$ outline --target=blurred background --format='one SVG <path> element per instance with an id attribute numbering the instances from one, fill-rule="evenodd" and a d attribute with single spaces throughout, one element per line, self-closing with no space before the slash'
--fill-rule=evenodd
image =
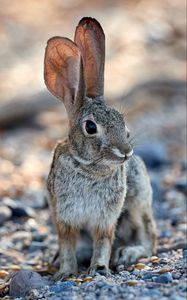
<path id="1" fill-rule="evenodd" d="M 179 231 L 175 232 L 175 241 L 180 238 L 184 228 L 184 195 L 186 195 L 186 62 L 186 8 L 185 1 L 177 0 L 104 0 L 100 1 L 70 0 L 24 0 L 0 0 L 0 159 L 0 204 L 4 209 L 0 219 L 0 224 L 6 226 L 6 232 L 13 230 L 11 217 L 26 216 L 32 220 L 27 226 L 35 226 L 36 210 L 45 207 L 43 192 L 45 183 L 52 157 L 52 150 L 58 140 L 64 137 L 67 131 L 67 119 L 64 106 L 48 93 L 43 80 L 43 61 L 46 42 L 50 37 L 58 35 L 65 36 L 73 39 L 75 28 L 81 18 L 85 16 L 90 16 L 95 18 L 103 25 L 106 37 L 105 93 L 108 103 L 123 111 L 125 118 L 135 140 L 135 149 L 144 159 L 148 167 L 154 189 L 155 207 L 155 214 L 160 217 L 160 230 L 169 230 L 161 238 L 169 238 L 173 235 L 170 225 L 164 223 L 169 218 L 176 222 L 180 222 Z M 41 220 L 37 221 L 42 223 L 42 232 L 47 232 L 46 223 L 49 215 L 42 210 Z M 2 245 L 6 248 L 4 232 L 2 228 Z M 26 210 L 27 206 L 35 211 Z M 16 247 L 15 242 L 12 247 Z"/>

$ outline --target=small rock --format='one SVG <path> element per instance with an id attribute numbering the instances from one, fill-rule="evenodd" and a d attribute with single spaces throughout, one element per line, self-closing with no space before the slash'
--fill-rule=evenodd
<path id="1" fill-rule="evenodd" d="M 161 258 L 159 263 L 162 264 L 166 265 L 167 263 L 168 265 L 168 260 L 165 258 Z"/>
<path id="2" fill-rule="evenodd" d="M 173 295 L 171 298 L 171 300 L 185 300 L 185 298 L 178 295 Z"/>
<path id="3" fill-rule="evenodd" d="M 40 295 L 40 292 L 38 290 L 34 289 L 29 292 L 29 296 L 27 298 L 28 300 L 35 299 L 39 299 Z"/>
<path id="4" fill-rule="evenodd" d="M 176 227 L 180 221 L 180 220 L 179 216 L 175 214 L 171 214 L 171 226 Z"/>
<path id="5" fill-rule="evenodd" d="M 159 236 L 159 238 L 169 238 L 173 235 L 172 234 L 171 230 L 167 229 L 163 229 L 165 230 L 162 230 Z"/>
<path id="6" fill-rule="evenodd" d="M 144 281 L 149 281 L 147 282 L 152 281 L 154 280 L 152 279 L 156 280 L 154 279 L 159 276 L 158 274 L 150 273 L 145 273 L 142 278 Z"/>
<path id="7" fill-rule="evenodd" d="M 86 277 L 82 280 L 85 282 L 92 282 L 93 281 L 93 277 L 89 276 Z"/>
<path id="8" fill-rule="evenodd" d="M 167 268 L 163 268 L 158 271 L 159 274 L 162 274 L 170 272 L 174 269 L 170 268 L 165 267 Z"/>
<path id="9" fill-rule="evenodd" d="M 83 282 L 83 279 L 81 278 L 75 278 L 75 280 L 74 281 L 79 284 Z"/>
<path id="10" fill-rule="evenodd" d="M 187 195 L 187 182 L 186 178 L 181 178 L 179 179 L 175 182 L 174 187 L 179 191 L 186 195 Z"/>
<path id="11" fill-rule="evenodd" d="M 103 280 L 98 280 L 96 283 L 97 287 L 102 288 L 104 285 L 105 287 L 106 282 Z"/>
<path id="12" fill-rule="evenodd" d="M 182 274 L 178 272 L 173 272 L 172 275 L 173 279 L 177 279 L 177 280 L 181 278 Z"/>
<path id="13" fill-rule="evenodd" d="M 26 243 L 27 242 L 29 244 L 32 238 L 32 237 L 30 232 L 22 231 L 24 230 L 21 230 L 14 232 L 12 236 L 12 241 L 14 244 L 18 242 Z"/>
<path id="14" fill-rule="evenodd" d="M 24 203 L 20 201 L 16 200 L 13 200 L 7 197 L 3 199 L 3 203 L 12 211 L 12 216 L 15 217 L 35 217 L 35 213 L 33 209 L 28 206 Z"/>
<path id="15" fill-rule="evenodd" d="M 141 263 L 137 263 L 135 266 L 136 269 L 140 270 L 145 268 L 145 264 Z"/>
<path id="16" fill-rule="evenodd" d="M 138 284 L 138 280 L 128 280 L 127 283 L 129 286 L 134 286 Z"/>
<path id="17" fill-rule="evenodd" d="M 172 282 L 173 280 L 172 274 L 169 272 L 164 274 L 163 274 L 157 277 L 156 277 L 154 281 L 158 283 L 162 283 L 166 284 Z"/>
<path id="18" fill-rule="evenodd" d="M 47 237 L 47 233 L 45 234 L 39 234 L 38 232 L 34 232 L 32 235 L 32 240 L 38 242 L 43 242 L 46 237 Z"/>
<path id="19" fill-rule="evenodd" d="M 171 41 L 172 37 L 172 30 L 171 26 L 167 23 L 163 21 L 159 22 L 154 22 L 149 26 L 146 29 L 146 36 L 145 34 L 146 41 L 146 45 L 153 48 L 163 43 L 167 43 L 167 42 Z"/>
<path id="20" fill-rule="evenodd" d="M 60 293 L 64 291 L 66 291 L 70 289 L 74 286 L 76 285 L 74 281 L 66 281 L 62 282 L 59 282 L 50 287 L 50 291 L 56 293 Z"/>
<path id="21" fill-rule="evenodd" d="M 130 277 L 130 272 L 128 271 L 124 271 L 120 272 L 120 274 L 122 277 L 123 278 L 126 280 L 128 280 Z"/>
<path id="22" fill-rule="evenodd" d="M 160 262 L 160 258 L 156 256 L 152 256 L 150 259 L 150 262 L 155 263 L 159 263 Z"/>
<path id="23" fill-rule="evenodd" d="M 0 225 L 4 224 L 3 223 L 11 218 L 12 214 L 11 210 L 7 207 L 5 206 L 0 206 Z"/>
<path id="24" fill-rule="evenodd" d="M 4 279 L 4 278 L 8 276 L 10 274 L 8 272 L 4 270 L 0 270 L 0 278 Z"/>
<path id="25" fill-rule="evenodd" d="M 136 269 L 134 269 L 131 274 L 137 276 L 135 277 L 139 276 L 140 272 L 140 270 Z"/>
<path id="26" fill-rule="evenodd" d="M 10 265 L 9 268 L 11 271 L 17 271 L 21 270 L 21 267 L 17 265 Z"/>
<path id="27" fill-rule="evenodd" d="M 182 287 L 181 291 L 185 293 L 187 293 L 187 286 L 186 285 Z"/>
<path id="28" fill-rule="evenodd" d="M 152 281 L 153 275 L 152 273 L 145 273 L 142 278 L 144 281 Z"/>
<path id="29" fill-rule="evenodd" d="M 33 271 L 23 270 L 22 270 L 13 274 L 12 278 L 10 283 L 9 292 L 10 297 L 15 297 L 13 298 L 20 297 L 25 297 L 31 290 L 40 288 L 44 286 L 46 284 L 45 283 L 41 276 L 37 273 Z"/>
<path id="30" fill-rule="evenodd" d="M 29 252 L 34 252 L 38 250 L 43 250 L 47 248 L 47 244 L 43 242 L 32 241 L 32 242 L 29 248 Z"/>
<path id="31" fill-rule="evenodd" d="M 117 271 L 118 272 L 122 272 L 124 269 L 124 265 L 119 265 L 116 267 Z"/>

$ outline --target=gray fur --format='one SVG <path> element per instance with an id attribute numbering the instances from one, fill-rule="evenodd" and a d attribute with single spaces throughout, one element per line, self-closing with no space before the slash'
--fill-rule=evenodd
<path id="1" fill-rule="evenodd" d="M 112 246 L 116 229 L 116 238 L 114 244 L 114 252 L 111 263 L 115 266 L 122 264 L 127 265 L 134 262 L 141 257 L 150 255 L 155 251 L 156 229 L 151 207 L 152 201 L 152 192 L 149 178 L 143 162 L 137 156 L 131 157 L 132 151 L 132 146 L 129 141 L 127 129 L 124 118 L 118 111 L 109 107 L 105 104 L 103 95 L 92 97 L 86 97 L 81 100 L 82 105 L 70 121 L 70 125 L 68 138 L 56 146 L 47 185 L 53 221 L 56 227 L 59 239 L 60 269 L 54 278 L 58 279 L 77 272 L 77 266 L 75 252 L 76 240 L 80 229 L 87 229 L 92 233 L 94 247 L 89 274 L 94 275 L 96 271 L 107 275 Z M 85 131 L 85 120 L 93 120 L 97 126 L 97 134 L 89 136 Z M 89 18 L 83 18 L 84 26 L 91 21 L 91 27 L 94 20 Z M 97 30 L 98 23 L 93 23 Z M 69 84 L 71 90 L 71 80 Z"/>
<path id="2" fill-rule="evenodd" d="M 112 260 L 113 265 L 123 264 L 127 265 L 134 262 L 139 258 L 151 255 L 155 249 L 155 225 L 152 214 L 152 192 L 149 179 L 144 165 L 140 158 L 135 156 L 122 163 L 110 153 L 111 148 L 110 141 L 112 140 L 112 146 L 118 148 L 120 143 L 127 143 L 127 139 L 125 136 L 125 123 L 118 112 L 97 101 L 85 105 L 75 123 L 75 127 L 71 128 L 70 138 L 63 143 L 59 143 L 56 148 L 51 171 L 48 180 L 48 189 L 52 200 L 56 204 L 51 206 L 55 213 L 55 222 L 65 224 L 77 230 L 84 229 L 89 230 L 94 237 L 96 231 L 106 232 L 111 230 L 115 227 L 119 217 L 123 219 L 117 226 L 116 237 L 121 239 L 123 246 L 117 248 Z M 93 110 L 97 118 L 97 122 L 103 126 L 106 130 L 102 137 L 99 138 L 99 147 L 97 144 L 97 139 L 88 138 L 88 144 L 82 132 L 82 126 L 77 126 L 85 116 L 88 108 L 88 116 Z M 83 160 L 92 162 L 88 165 L 82 164 L 73 157 L 74 154 L 76 158 L 80 156 Z M 102 151 L 103 153 L 102 159 L 95 163 L 92 157 L 98 157 Z M 69 272 L 61 269 L 59 277 Z M 90 274 L 94 273 L 93 268 L 90 268 Z M 125 248 L 126 244 L 134 246 Z M 90 109 L 92 105 L 95 109 Z M 71 258 L 65 258 L 71 261 Z M 98 106 L 98 115 L 97 112 L 97 104 Z M 106 266 L 106 274 L 108 266 Z M 128 212 L 128 219 L 126 216 Z M 121 126 L 120 130 L 117 129 Z"/>

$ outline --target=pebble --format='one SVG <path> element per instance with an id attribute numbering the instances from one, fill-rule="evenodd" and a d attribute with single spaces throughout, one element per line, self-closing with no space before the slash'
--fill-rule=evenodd
<path id="1" fill-rule="evenodd" d="M 10 265 L 9 268 L 11 271 L 17 271 L 21 270 L 21 267 L 17 265 Z"/>
<path id="2" fill-rule="evenodd" d="M 150 259 L 150 262 L 155 263 L 159 263 L 160 262 L 160 258 L 156 256 L 152 256 Z"/>
<path id="3" fill-rule="evenodd" d="M 134 269 L 131 274 L 136 275 L 134 276 L 139 276 L 140 272 L 140 270 L 136 269 Z"/>
<path id="4" fill-rule="evenodd" d="M 169 268 L 165 267 L 167 268 L 163 268 L 158 271 L 159 274 L 162 274 L 167 273 L 172 271 L 174 269 L 167 267 Z"/>
<path id="5" fill-rule="evenodd" d="M 42 287 L 46 284 L 45 283 L 41 276 L 37 273 L 33 271 L 23 270 L 14 273 L 10 282 L 9 293 L 10 297 L 15 297 L 13 298 L 20 297 L 24 297 L 33 289 L 37 289 Z"/>
<path id="6" fill-rule="evenodd" d="M 20 231 L 16 231 L 12 236 L 12 241 L 14 244 L 20 241 L 20 242 L 24 243 L 27 242 L 29 243 L 31 241 L 32 237 L 30 232 L 22 231 L 24 230 L 18 230 Z"/>
<path id="7" fill-rule="evenodd" d="M 0 205 L 0 225 L 4 224 L 3 223 L 11 218 L 12 214 L 11 210 L 7 207 L 2 205 Z"/>
<path id="8" fill-rule="evenodd" d="M 96 283 L 97 287 L 103 287 L 105 285 L 105 281 L 103 280 L 98 280 Z"/>
<path id="9" fill-rule="evenodd" d="M 152 273 L 145 273 L 142 277 L 143 280 L 146 281 L 152 281 L 153 275 Z"/>
<path id="10" fill-rule="evenodd" d="M 124 265 L 118 265 L 116 269 L 117 269 L 117 272 L 122 272 L 124 269 Z"/>
<path id="11" fill-rule="evenodd" d="M 163 229 L 160 234 L 159 237 L 160 238 L 171 238 L 172 237 L 172 233 L 171 230 L 167 229 Z"/>
<path id="12" fill-rule="evenodd" d="M 156 277 L 154 281 L 158 283 L 165 283 L 163 284 L 171 283 L 173 280 L 172 274 L 169 272 L 164 274 L 157 276 L 159 277 Z"/>
<path id="13" fill-rule="evenodd" d="M 128 280 L 127 283 L 129 286 L 134 286 L 138 284 L 138 280 Z"/>
<path id="14" fill-rule="evenodd" d="M 164 258 L 161 258 L 159 263 L 162 264 L 166 265 L 167 263 L 168 265 L 168 259 Z"/>
<path id="15" fill-rule="evenodd" d="M 186 298 L 184 297 L 182 297 L 178 295 L 173 295 L 171 298 L 171 300 L 186 300 Z"/>
<path id="16" fill-rule="evenodd" d="M 38 290 L 34 289 L 30 291 L 29 292 L 29 297 L 28 295 L 27 300 L 36 299 L 41 299 L 40 294 L 40 292 Z"/>
<path id="17" fill-rule="evenodd" d="M 86 277 L 82 280 L 85 282 L 89 282 L 93 281 L 93 277 L 89 276 Z"/>
<path id="18" fill-rule="evenodd" d="M 145 268 L 145 264 L 141 263 L 137 263 L 135 266 L 136 269 L 141 270 Z"/>
<path id="19" fill-rule="evenodd" d="M 148 290 L 142 293 L 144 297 L 145 296 L 149 296 L 150 298 L 149 297 L 150 300 L 154 297 L 152 296 L 160 296 L 160 294 L 161 294 L 159 289 L 156 287 L 152 286 L 151 288 L 150 284 Z"/>
<path id="20" fill-rule="evenodd" d="M 47 236 L 47 233 L 41 234 L 40 234 L 37 232 L 33 232 L 32 235 L 32 240 L 38 242 L 43 242 Z"/>
<path id="21" fill-rule="evenodd" d="M 29 252 L 34 252 L 38 250 L 41 250 L 39 251 L 46 249 L 48 247 L 46 243 L 42 242 L 32 241 L 32 242 L 29 248 Z"/>
<path id="22" fill-rule="evenodd" d="M 8 272 L 4 270 L 0 270 L 0 278 L 4 279 L 4 278 L 8 276 L 10 274 Z"/>
<path id="23" fill-rule="evenodd" d="M 50 291 L 56 293 L 60 293 L 64 291 L 66 291 L 70 289 L 77 284 L 74 283 L 76 282 L 70 281 L 65 281 L 63 282 L 59 282 L 54 285 L 53 285 L 50 287 Z"/>
<path id="24" fill-rule="evenodd" d="M 125 280 L 127 281 L 130 277 L 130 272 L 128 271 L 122 271 L 121 273 L 120 271 L 120 276 Z"/>
<path id="25" fill-rule="evenodd" d="M 187 195 L 187 182 L 186 178 L 181 178 L 176 181 L 175 182 L 174 187 L 179 191 L 186 195 Z"/>
<path id="26" fill-rule="evenodd" d="M 181 278 L 182 274 L 181 276 L 181 273 L 177 272 L 173 272 L 172 275 L 173 279 L 177 279 L 177 280 Z"/>
<path id="27" fill-rule="evenodd" d="M 33 209 L 28 206 L 24 203 L 20 201 L 16 200 L 12 200 L 11 198 L 6 197 L 4 198 L 3 199 L 3 204 L 7 206 L 12 212 L 12 217 L 35 217 L 35 213 Z"/>

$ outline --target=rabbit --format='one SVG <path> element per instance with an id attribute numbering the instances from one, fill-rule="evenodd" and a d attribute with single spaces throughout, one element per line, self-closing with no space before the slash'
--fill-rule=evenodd
<path id="1" fill-rule="evenodd" d="M 47 181 L 48 199 L 51 210 L 52 219 L 57 231 L 59 243 L 59 255 L 60 269 L 54 276 L 57 281 L 77 274 L 76 243 L 80 230 L 85 229 L 89 231 L 93 239 L 93 252 L 88 272 L 92 277 L 98 272 L 104 275 L 110 274 L 109 263 L 111 258 L 111 265 L 116 266 L 120 264 L 128 265 L 135 262 L 140 258 L 152 255 L 156 250 L 156 227 L 151 206 L 152 198 L 152 191 L 149 178 L 143 161 L 133 154 L 133 148 L 130 142 L 130 134 L 123 115 L 116 110 L 109 107 L 105 101 L 104 94 L 105 39 L 103 29 L 97 20 L 89 17 L 84 17 L 79 23 L 75 32 L 74 42 L 67 38 L 57 36 L 48 40 L 45 52 L 44 65 L 44 80 L 49 91 L 64 103 L 67 112 L 69 125 L 69 134 L 65 140 L 58 143 L 55 149 L 50 171 Z M 112 250 L 115 237 L 122 242 L 120 246 Z"/>

